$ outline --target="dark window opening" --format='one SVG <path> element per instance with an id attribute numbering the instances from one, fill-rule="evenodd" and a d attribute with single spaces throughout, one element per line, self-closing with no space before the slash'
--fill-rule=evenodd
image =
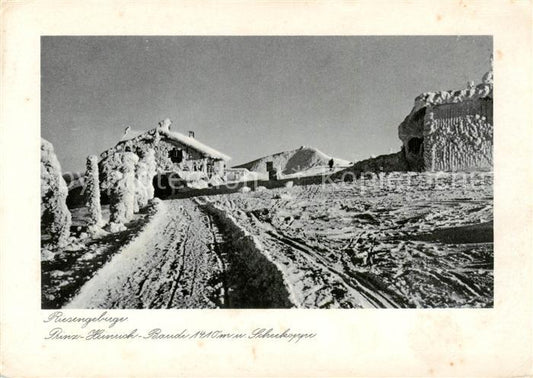
<path id="1" fill-rule="evenodd" d="M 173 163 L 181 163 L 183 160 L 183 150 L 179 149 L 174 149 L 169 151 L 169 156 L 170 158 Z"/>
<path id="2" fill-rule="evenodd" d="M 418 154 L 422 151 L 421 150 L 423 143 L 423 139 L 421 138 L 415 138 L 417 137 L 410 139 L 408 143 L 408 151 L 412 154 Z"/>

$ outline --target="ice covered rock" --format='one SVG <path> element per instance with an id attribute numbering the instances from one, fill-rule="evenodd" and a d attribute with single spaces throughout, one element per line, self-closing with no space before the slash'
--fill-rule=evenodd
<path id="1" fill-rule="evenodd" d="M 41 261 L 50 261 L 54 259 L 55 258 L 55 254 L 51 251 L 43 248 L 42 250 L 41 248 Z"/>
<path id="2" fill-rule="evenodd" d="M 85 247 L 83 243 L 81 243 L 73 237 L 71 237 L 69 243 L 64 249 L 65 252 L 73 252 L 78 251 L 84 248 Z"/>
<path id="3" fill-rule="evenodd" d="M 66 202 L 68 194 L 67 186 L 61 174 L 61 168 L 58 160 L 55 154 L 52 144 L 44 139 L 41 139 L 41 221 L 44 228 L 51 235 L 50 246 L 61 248 L 65 247 L 69 241 L 71 221 L 71 215 L 67 207 Z"/>
<path id="4" fill-rule="evenodd" d="M 109 231 L 109 232 L 114 233 L 124 231 L 127 229 L 122 223 L 110 222 L 107 227 Z"/>
<path id="5" fill-rule="evenodd" d="M 294 186 L 294 182 L 293 181 L 289 181 L 285 183 L 284 186 L 284 187 L 289 189 L 293 187 Z"/>
<path id="6" fill-rule="evenodd" d="M 107 232 L 103 230 L 100 226 L 94 225 L 90 225 L 92 226 L 88 226 L 87 230 L 88 234 L 94 238 L 103 236 L 107 234 Z"/>

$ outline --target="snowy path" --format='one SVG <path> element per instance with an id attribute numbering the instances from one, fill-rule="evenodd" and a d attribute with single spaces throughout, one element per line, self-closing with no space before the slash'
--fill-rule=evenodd
<path id="1" fill-rule="evenodd" d="M 65 308 L 214 308 L 223 304 L 224 290 L 224 263 L 217 254 L 215 246 L 220 235 L 208 216 L 191 200 L 163 201 L 160 212 L 146 229 L 131 244 L 127 246 L 107 264 L 89 281 L 81 289 L 78 294 Z"/>

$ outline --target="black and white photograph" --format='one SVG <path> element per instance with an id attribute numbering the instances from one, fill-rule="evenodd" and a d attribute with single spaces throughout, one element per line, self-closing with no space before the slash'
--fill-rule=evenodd
<path id="1" fill-rule="evenodd" d="M 493 181 L 493 41 L 489 36 L 41 36 L 41 305 L 43 309 L 166 309 L 289 308 L 314 309 L 407 308 L 492 308 L 494 304 Z"/>
<path id="2" fill-rule="evenodd" d="M 60 1 L 0 0 L 0 376 L 14 377 L 527 377 L 533 373 L 533 196 L 533 70 L 533 1 L 465 0 L 288 0 L 182 0 Z"/>

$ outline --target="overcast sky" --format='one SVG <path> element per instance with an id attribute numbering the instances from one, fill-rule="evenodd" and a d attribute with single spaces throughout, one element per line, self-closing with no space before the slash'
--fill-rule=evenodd
<path id="1" fill-rule="evenodd" d="M 52 142 L 64 171 L 84 171 L 86 155 L 99 153 L 117 143 L 127 125 L 136 130 L 148 130 L 167 117 L 173 121 L 173 129 L 183 132 L 194 129 L 197 139 L 231 156 L 231 166 L 270 154 L 306 145 L 315 147 L 333 156 L 353 161 L 400 150 L 397 127 L 410 111 L 415 97 L 422 92 L 464 88 L 469 79 L 479 83 L 483 74 L 488 70 L 492 44 L 491 37 L 149 37 L 61 37 L 42 37 L 41 44 L 41 122 L 42 136 Z"/>

